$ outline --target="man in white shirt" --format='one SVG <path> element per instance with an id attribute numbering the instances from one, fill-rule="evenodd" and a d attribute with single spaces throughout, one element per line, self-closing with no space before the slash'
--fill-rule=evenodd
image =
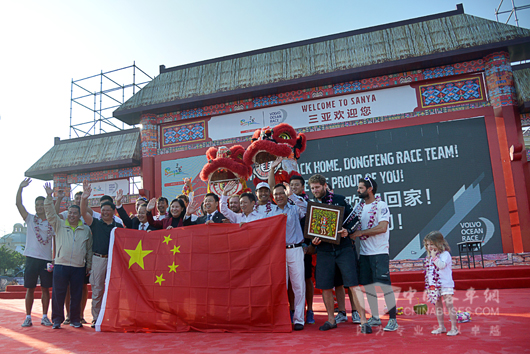
<path id="1" fill-rule="evenodd" d="M 21 327 L 32 327 L 31 314 L 34 298 L 34 293 L 39 277 L 41 283 L 42 295 L 41 299 L 42 303 L 43 313 L 41 324 L 47 326 L 53 326 L 47 315 L 50 302 L 50 293 L 48 289 L 52 287 L 53 279 L 52 271 L 47 271 L 47 263 L 52 262 L 52 240 L 55 234 L 53 229 L 46 217 L 44 206 L 45 197 L 37 197 L 35 201 L 36 215 L 28 213 L 22 202 L 22 190 L 31 183 L 31 178 L 26 178 L 20 184 L 16 197 L 16 205 L 19 212 L 26 223 L 27 227 L 26 243 L 24 253 L 26 257 L 26 261 L 24 277 L 24 286 L 26 290 L 25 306 L 26 310 L 26 318 Z"/>
<path id="2" fill-rule="evenodd" d="M 378 310 L 377 295 L 374 284 L 377 283 L 381 288 L 384 294 L 386 305 L 389 310 L 389 321 L 384 331 L 396 331 L 398 328 L 396 317 L 396 302 L 394 293 L 391 284 L 389 266 L 389 232 L 388 227 L 390 215 L 389 209 L 386 203 L 373 195 L 377 192 L 377 183 L 370 176 L 359 180 L 357 193 L 362 200 L 354 210 L 354 212 L 361 221 L 361 229 L 354 232 L 351 236 L 353 238 L 360 237 L 360 257 L 359 261 L 360 269 L 360 277 L 359 281 L 365 288 L 372 315 L 368 322 L 371 327 L 381 325 L 381 321 L 378 316 Z"/>
<path id="3" fill-rule="evenodd" d="M 240 199 L 241 213 L 235 213 L 229 209 L 227 203 L 228 199 L 228 195 L 232 189 L 236 187 L 236 181 L 232 181 L 227 183 L 224 190 L 221 199 L 221 213 L 226 217 L 233 223 L 238 223 L 240 224 L 257 220 L 261 219 L 265 217 L 264 215 L 254 210 L 255 205 L 256 201 L 254 194 L 250 193 L 245 193 L 241 194 Z"/>

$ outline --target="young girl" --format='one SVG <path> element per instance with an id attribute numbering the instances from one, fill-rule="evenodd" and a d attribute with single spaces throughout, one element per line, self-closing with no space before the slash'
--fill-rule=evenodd
<path id="1" fill-rule="evenodd" d="M 439 328 L 432 331 L 431 334 L 439 334 L 447 332 L 447 336 L 454 336 L 459 333 L 456 324 L 456 313 L 453 306 L 454 282 L 452 278 L 452 259 L 450 253 L 450 248 L 447 242 L 439 231 L 431 231 L 424 239 L 424 245 L 427 252 L 427 256 L 425 260 L 425 273 L 426 291 L 430 302 L 435 304 L 436 312 Z M 448 311 L 451 323 L 451 329 L 448 333 L 444 325 L 444 315 L 442 298 Z"/>

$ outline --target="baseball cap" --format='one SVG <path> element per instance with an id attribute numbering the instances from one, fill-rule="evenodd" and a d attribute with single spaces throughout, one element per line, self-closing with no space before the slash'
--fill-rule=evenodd
<path id="1" fill-rule="evenodd" d="M 264 182 L 260 182 L 256 187 L 256 190 L 259 190 L 261 188 L 266 188 L 270 190 L 270 188 L 268 184 L 269 183 Z"/>

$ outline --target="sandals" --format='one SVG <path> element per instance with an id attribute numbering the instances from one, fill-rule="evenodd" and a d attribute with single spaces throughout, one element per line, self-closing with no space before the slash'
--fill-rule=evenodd
<path id="1" fill-rule="evenodd" d="M 439 328 L 432 331 L 431 333 L 435 335 L 441 334 L 442 333 L 446 333 L 447 331 L 445 327 L 439 327 Z"/>
<path id="2" fill-rule="evenodd" d="M 452 329 L 451 331 L 447 332 L 447 336 L 455 336 L 459 334 L 459 331 L 456 329 Z"/>
<path id="3" fill-rule="evenodd" d="M 323 331 L 327 331 L 328 330 L 337 328 L 337 324 L 335 323 L 333 324 L 328 321 L 326 321 L 323 325 L 319 327 L 319 330 Z"/>

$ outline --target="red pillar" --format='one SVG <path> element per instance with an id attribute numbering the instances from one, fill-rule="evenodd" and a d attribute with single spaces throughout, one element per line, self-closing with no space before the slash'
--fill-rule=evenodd
<path id="1" fill-rule="evenodd" d="M 158 128 L 156 115 L 152 114 L 144 114 L 141 118 L 141 122 L 142 126 L 141 135 L 142 163 L 142 174 L 144 194 L 145 194 L 147 198 L 151 198 L 156 197 L 155 192 L 155 181 L 154 158 L 157 154 L 158 148 Z"/>
<path id="2" fill-rule="evenodd" d="M 511 234 L 502 234 L 504 252 L 512 252 L 519 253 L 530 250 L 530 204 L 529 192 L 527 188 L 528 178 L 528 169 L 526 158 L 516 161 L 511 161 L 509 150 L 512 145 L 516 146 L 520 144 L 524 145 L 521 127 L 520 117 L 518 113 L 513 76 L 508 52 L 497 52 L 484 57 L 485 65 L 486 81 L 491 104 L 493 105 L 497 127 L 497 132 L 499 139 L 499 146 L 503 169 L 504 180 L 502 184 L 506 190 L 510 218 Z M 505 246 L 508 239 L 512 242 L 509 246 Z M 495 183 L 498 189 L 500 184 Z"/>

